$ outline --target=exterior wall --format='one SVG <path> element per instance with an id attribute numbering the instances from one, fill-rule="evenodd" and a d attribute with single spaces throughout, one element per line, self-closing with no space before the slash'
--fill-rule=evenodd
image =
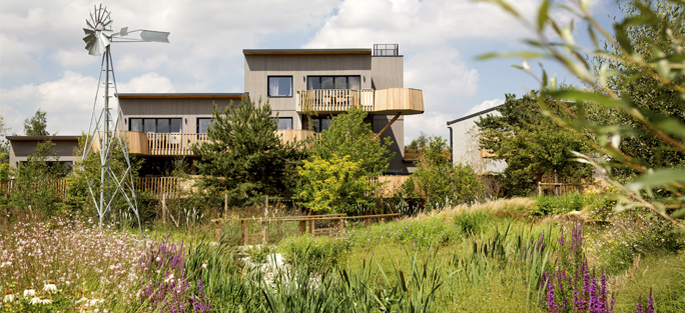
<path id="1" fill-rule="evenodd" d="M 404 80 L 403 76 L 404 72 L 403 65 L 403 56 L 375 56 L 371 58 L 372 64 L 371 88 L 374 89 L 400 88 L 404 88 Z"/>
<path id="2" fill-rule="evenodd" d="M 450 129 L 452 150 L 452 158 L 454 163 L 464 163 L 468 164 L 479 174 L 483 174 L 503 171 L 506 167 L 506 162 L 502 160 L 495 160 L 481 157 L 481 152 L 478 141 L 478 128 L 475 122 L 480 120 L 481 116 L 492 115 L 500 115 L 499 111 L 491 111 L 481 115 L 476 114 L 448 125 Z"/>
<path id="3" fill-rule="evenodd" d="M 254 102 L 268 102 L 273 110 L 278 113 L 280 117 L 293 117 L 293 129 L 303 129 L 303 122 L 300 116 L 295 112 L 296 104 L 295 94 L 299 91 L 307 89 L 307 76 L 328 75 L 334 76 L 355 75 L 361 76 L 362 89 L 371 89 L 371 55 L 320 55 L 316 54 L 262 55 L 245 55 L 244 81 L 245 85 L 245 91 Z M 268 76 L 293 76 L 293 97 L 268 97 Z"/>
<path id="4" fill-rule="evenodd" d="M 403 56 L 372 56 L 369 50 L 369 54 L 245 54 L 245 89 L 252 101 L 264 103 L 268 101 L 272 109 L 281 117 L 293 117 L 293 129 L 301 129 L 306 128 L 301 117 L 296 111 L 296 92 L 307 89 L 307 76 L 335 76 L 356 75 L 361 76 L 361 89 L 370 89 L 404 88 Z M 404 120 L 402 116 L 384 133 L 383 137 L 390 137 L 393 142 L 391 149 L 395 154 L 395 158 L 391 161 L 390 170 L 397 173 L 408 173 L 407 165 L 412 165 L 402 161 L 404 146 Z M 293 97 L 268 97 L 268 76 L 293 76 Z M 393 117 L 392 115 L 370 115 L 374 133 L 381 131 Z"/>
<path id="5" fill-rule="evenodd" d="M 27 160 L 28 156 L 32 155 L 37 146 L 38 143 L 43 141 L 43 139 L 37 140 L 10 140 L 9 165 L 16 168 L 17 164 Z M 53 140 L 54 145 L 52 148 L 56 157 L 48 157 L 46 161 L 56 161 L 71 162 L 73 163 L 81 158 L 81 156 L 74 156 L 74 152 L 78 147 L 78 139 L 74 139 L 70 140 Z"/>
<path id="6" fill-rule="evenodd" d="M 211 118 L 213 114 L 213 110 L 215 103 L 220 110 L 223 110 L 232 103 L 236 107 L 241 100 L 239 99 L 228 99 L 222 98 L 218 99 L 204 98 L 120 98 L 119 103 L 124 119 L 123 124 L 119 125 L 120 129 L 129 131 L 128 118 L 183 118 L 181 133 L 197 133 L 197 118 Z"/>

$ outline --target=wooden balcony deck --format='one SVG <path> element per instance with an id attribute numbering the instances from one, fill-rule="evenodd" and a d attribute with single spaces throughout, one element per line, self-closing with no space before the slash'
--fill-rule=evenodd
<path id="1" fill-rule="evenodd" d="M 194 155 L 192 149 L 194 145 L 204 143 L 209 141 L 207 134 L 185 133 L 146 133 L 127 131 L 125 136 L 128 142 L 129 153 L 140 155 L 171 156 L 190 156 Z M 277 130 L 276 134 L 280 137 L 283 142 L 289 143 L 295 141 L 300 141 L 316 135 L 315 131 L 309 130 Z"/>
<path id="2" fill-rule="evenodd" d="M 422 90 L 407 88 L 388 88 L 390 89 L 372 90 L 326 89 L 318 90 L 306 90 L 297 92 L 296 107 L 296 111 L 303 113 L 309 112 L 328 113 L 339 113 L 347 111 L 352 108 L 359 107 L 370 113 L 379 114 L 399 114 L 403 115 L 420 114 L 424 112 L 424 105 L 423 101 Z"/>

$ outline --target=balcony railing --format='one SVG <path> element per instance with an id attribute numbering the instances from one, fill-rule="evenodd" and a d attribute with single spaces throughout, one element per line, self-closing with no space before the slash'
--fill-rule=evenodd
<path id="1" fill-rule="evenodd" d="M 190 156 L 194 155 L 192 149 L 195 144 L 202 144 L 209 141 L 208 137 L 206 133 L 199 134 L 195 133 L 145 133 L 128 131 L 125 135 L 128 143 L 129 153 L 133 154 L 144 155 L 175 156 Z M 314 131 L 310 130 L 277 130 L 276 133 L 282 141 L 287 143 L 296 141 L 300 141 L 316 135 Z"/>
<path id="2" fill-rule="evenodd" d="M 389 88 L 391 89 L 371 90 L 326 89 L 297 91 L 296 110 L 303 113 L 310 112 L 337 113 L 348 111 L 350 108 L 358 107 L 370 113 L 383 114 L 400 114 L 405 115 L 416 114 L 420 114 L 424 112 L 423 98 L 421 90 L 408 88 Z"/>

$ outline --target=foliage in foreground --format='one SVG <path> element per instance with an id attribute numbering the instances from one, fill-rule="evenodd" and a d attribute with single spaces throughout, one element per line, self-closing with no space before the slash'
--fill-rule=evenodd
<path id="1" fill-rule="evenodd" d="M 665 101 L 679 112 L 685 107 L 685 69 L 682 64 L 685 59 L 685 35 L 682 20 L 685 2 L 681 0 L 648 2 L 631 1 L 623 8 L 628 14 L 613 25 L 614 36 L 602 28 L 589 12 L 589 0 L 573 0 L 558 8 L 582 19 L 588 26 L 587 30 L 593 46 L 588 48 L 577 44 L 573 37 L 573 22 L 567 25 L 560 24 L 550 16 L 550 10 L 556 7 L 548 0 L 541 2 L 535 23 L 527 21 L 522 14 L 504 1 L 484 0 L 499 5 L 531 30 L 537 38 L 526 41 L 534 51 L 486 55 L 485 58 L 499 56 L 529 59 L 546 59 L 558 62 L 589 88 L 571 88 L 558 86 L 555 77 L 550 78 L 544 71 L 539 79 L 541 84 L 538 102 L 553 119 L 582 138 L 589 134 L 592 139 L 586 142 L 598 155 L 610 157 L 610 162 L 603 157 L 578 152 L 581 162 L 592 164 L 604 174 L 609 175 L 608 181 L 623 192 L 619 209 L 630 207 L 646 207 L 685 231 L 685 225 L 677 219 L 685 217 L 682 195 L 685 171 L 680 165 L 682 161 L 672 162 L 685 152 L 685 124 L 682 119 L 672 116 L 670 110 L 657 104 L 657 108 L 644 105 L 652 101 L 651 96 L 658 94 L 658 101 Z M 661 149 L 669 155 L 666 165 L 649 161 L 650 152 L 632 151 L 635 143 L 621 144 L 623 138 L 650 138 L 653 142 L 646 145 L 647 150 Z M 631 122 L 617 125 L 604 123 L 601 119 L 595 120 L 589 112 L 596 109 L 610 111 Z M 632 170 L 640 175 L 622 185 L 614 175 L 616 168 Z M 575 101 L 576 113 L 568 111 L 564 114 L 557 114 L 553 108 L 562 107 L 566 101 Z M 594 67 L 586 60 L 597 58 L 601 66 Z M 552 106 L 548 106 L 550 98 L 557 100 Z M 521 69 L 531 72 L 525 63 Z"/>

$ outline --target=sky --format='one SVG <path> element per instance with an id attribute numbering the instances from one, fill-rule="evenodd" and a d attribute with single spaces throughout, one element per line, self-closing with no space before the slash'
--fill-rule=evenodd
<path id="1" fill-rule="evenodd" d="M 124 93 L 165 93 L 244 92 L 242 49 L 351 48 L 372 48 L 373 44 L 397 43 L 404 58 L 404 87 L 423 90 L 425 113 L 405 117 L 405 143 L 422 133 L 448 138 L 447 122 L 482 109 L 501 104 L 506 94 L 520 95 L 537 87 L 538 83 L 529 75 L 510 66 L 521 60 L 478 61 L 477 56 L 490 52 L 524 50 L 521 40 L 532 37 L 530 31 L 494 5 L 463 0 L 200 0 L 120 0 L 102 2 L 111 12 L 114 31 L 123 28 L 168 31 L 170 43 L 115 43 L 111 47 L 118 91 Z M 23 134 L 23 122 L 39 109 L 47 112 L 47 130 L 58 135 L 77 135 L 87 130 L 98 86 L 101 58 L 88 55 L 82 40 L 85 21 L 96 2 L 78 0 L 3 0 L 0 4 L 0 113 L 11 133 Z M 614 0 L 592 0 L 591 12 L 605 23 L 610 23 L 609 15 L 617 15 Z M 511 0 L 512 4 L 532 20 L 540 0 Z M 557 74 L 559 81 L 573 83 L 574 79 L 565 75 L 560 67 L 542 63 L 548 72 Z M 561 22 L 571 21 L 572 15 L 555 9 L 551 16 Z M 538 63 L 530 63 L 536 71 Z"/>

